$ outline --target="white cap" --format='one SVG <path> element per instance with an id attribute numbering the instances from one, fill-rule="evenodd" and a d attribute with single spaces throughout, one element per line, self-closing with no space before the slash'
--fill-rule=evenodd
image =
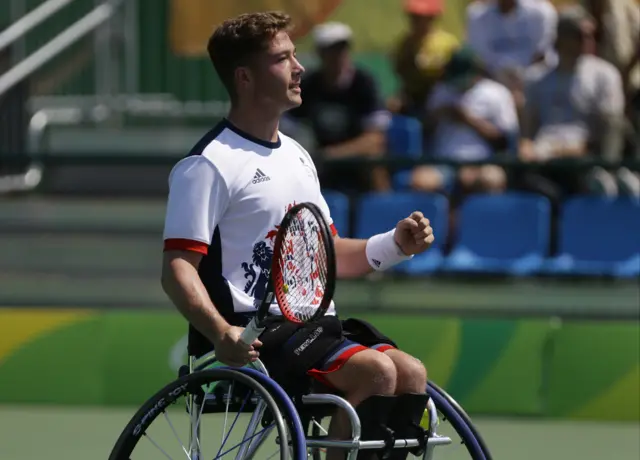
<path id="1" fill-rule="evenodd" d="M 337 22 L 327 22 L 314 27 L 313 32 L 313 38 L 316 47 L 321 48 L 328 47 L 341 42 L 349 42 L 352 36 L 352 30 L 348 25 Z"/>

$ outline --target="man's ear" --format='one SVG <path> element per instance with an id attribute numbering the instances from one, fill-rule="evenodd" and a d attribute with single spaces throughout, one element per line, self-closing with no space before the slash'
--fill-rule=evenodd
<path id="1" fill-rule="evenodd" d="M 236 83 L 236 87 L 246 87 L 251 83 L 252 79 L 252 75 L 251 71 L 248 67 L 244 66 L 236 67 L 234 74 L 234 78 Z"/>

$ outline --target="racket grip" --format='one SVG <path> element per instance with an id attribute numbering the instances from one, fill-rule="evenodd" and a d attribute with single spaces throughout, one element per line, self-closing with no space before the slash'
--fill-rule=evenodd
<path id="1" fill-rule="evenodd" d="M 258 327 L 258 324 L 256 318 L 253 318 L 245 328 L 240 336 L 240 340 L 247 345 L 251 345 L 254 341 L 256 339 L 261 335 L 265 328 Z"/>

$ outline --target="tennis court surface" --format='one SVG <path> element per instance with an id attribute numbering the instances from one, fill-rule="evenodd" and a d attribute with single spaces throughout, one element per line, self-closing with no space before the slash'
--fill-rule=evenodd
<path id="1" fill-rule="evenodd" d="M 136 408 L 80 408 L 41 406 L 0 406 L 0 459 L 5 460 L 73 460 L 106 459 L 118 435 Z M 640 456 L 640 423 L 620 423 L 561 421 L 521 419 L 474 418 L 475 422 L 483 434 L 496 460 L 637 460 Z"/>

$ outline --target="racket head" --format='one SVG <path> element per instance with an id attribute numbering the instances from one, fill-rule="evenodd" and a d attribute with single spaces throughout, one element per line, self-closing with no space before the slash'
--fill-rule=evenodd
<path id="1" fill-rule="evenodd" d="M 335 291 L 336 275 L 336 262 L 333 236 L 330 228 L 319 207 L 313 203 L 305 202 L 293 206 L 282 220 L 274 245 L 271 273 L 275 297 L 282 313 L 288 320 L 297 323 L 304 323 L 318 318 L 324 315 L 330 306 Z"/>

